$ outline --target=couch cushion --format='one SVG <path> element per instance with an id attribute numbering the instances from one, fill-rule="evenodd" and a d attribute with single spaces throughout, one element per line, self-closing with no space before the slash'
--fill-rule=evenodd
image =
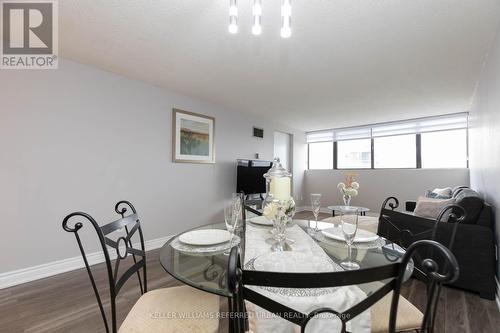
<path id="1" fill-rule="evenodd" d="M 477 221 L 480 215 L 484 205 L 484 200 L 478 193 L 473 190 L 469 189 L 463 189 L 455 195 L 456 204 L 460 206 L 464 209 L 466 213 L 466 217 L 462 223 L 469 224 L 476 224 Z"/>
<path id="2" fill-rule="evenodd" d="M 414 213 L 414 215 L 435 220 L 439 217 L 439 215 L 444 208 L 455 203 L 455 199 L 453 198 L 444 200 L 442 199 L 434 199 L 422 197 L 419 197 Z M 447 223 L 449 215 L 443 217 L 442 221 Z"/>

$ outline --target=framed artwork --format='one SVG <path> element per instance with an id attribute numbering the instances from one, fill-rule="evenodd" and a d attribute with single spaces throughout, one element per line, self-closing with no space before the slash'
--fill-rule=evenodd
<path id="1" fill-rule="evenodd" d="M 173 109 L 172 129 L 173 137 L 172 143 L 173 161 L 181 163 L 215 163 L 215 149 L 214 140 L 215 118 L 203 115 L 177 109 Z"/>

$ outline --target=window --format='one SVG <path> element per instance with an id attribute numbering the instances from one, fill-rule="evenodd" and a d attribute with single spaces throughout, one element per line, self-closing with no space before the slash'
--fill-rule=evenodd
<path id="1" fill-rule="evenodd" d="M 309 169 L 333 169 L 333 142 L 321 142 L 309 143 Z"/>
<path id="2" fill-rule="evenodd" d="M 337 169 L 351 169 L 371 168 L 371 139 L 362 139 L 358 140 L 337 141 Z"/>
<path id="3" fill-rule="evenodd" d="M 421 134 L 422 160 L 422 168 L 467 168 L 467 129 L 460 129 L 462 130 L 445 131 L 426 133 Z"/>
<path id="4" fill-rule="evenodd" d="M 416 144 L 416 134 L 411 134 L 409 135 L 402 135 L 385 137 L 375 138 L 374 141 L 374 168 L 417 168 L 417 157 L 416 153 L 417 149 Z"/>
<path id="5" fill-rule="evenodd" d="M 353 127 L 316 131 L 306 133 L 306 138 L 309 145 L 309 169 L 362 169 L 419 168 L 468 168 L 468 113 L 457 113 L 453 114 Z"/>

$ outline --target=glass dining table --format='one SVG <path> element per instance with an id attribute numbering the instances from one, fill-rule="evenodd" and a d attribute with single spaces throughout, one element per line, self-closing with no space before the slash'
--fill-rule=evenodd
<path id="1" fill-rule="evenodd" d="M 165 271 L 178 280 L 185 284 L 198 289 L 224 297 L 232 297 L 227 285 L 228 256 L 227 251 L 212 251 L 206 252 L 185 250 L 175 244 L 182 233 L 168 241 L 160 250 L 160 262 Z M 351 259 L 357 262 L 360 268 L 356 271 L 360 274 L 373 271 L 373 268 L 389 269 L 397 269 L 406 251 L 396 244 L 380 236 L 376 241 L 365 243 L 360 243 L 353 245 Z M 339 264 L 347 259 L 347 243 L 326 237 L 319 231 L 316 235 L 311 237 L 314 241 L 334 263 Z M 366 283 L 358 286 L 368 295 L 378 290 L 383 283 Z M 207 229 L 225 229 L 225 223 L 212 223 L 185 231 Z M 250 228 L 241 228 L 237 233 L 240 240 L 239 245 L 242 250 L 241 253 L 245 253 L 245 235 L 243 229 L 248 233 Z M 313 222 L 306 220 L 293 220 L 291 224 L 296 225 L 306 232 Z M 318 226 L 319 230 L 333 227 L 333 223 L 319 222 Z M 406 269 L 405 279 L 410 277 L 414 268 L 410 264 Z M 271 228 L 252 224 L 252 230 Z M 293 239 L 288 246 L 288 250 L 294 251 Z M 242 262 L 248 262 L 250 258 L 246 258 Z M 245 269 L 253 269 L 255 268 L 246 266 Z M 337 273 L 342 274 L 342 269 Z"/>

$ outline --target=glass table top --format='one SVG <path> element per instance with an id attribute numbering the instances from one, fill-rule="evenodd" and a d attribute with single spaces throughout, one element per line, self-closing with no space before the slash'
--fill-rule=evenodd
<path id="1" fill-rule="evenodd" d="M 223 249 L 207 253 L 187 251 L 176 245 L 179 234 L 168 241 L 162 248 L 160 252 L 160 262 L 164 269 L 171 275 L 185 284 L 218 295 L 228 297 L 232 295 L 228 290 L 226 272 L 227 274 L 228 256 Z M 352 257 L 360 266 L 360 273 L 365 269 L 398 264 L 406 252 L 399 246 L 381 237 L 377 240 L 367 243 L 354 243 L 352 250 Z M 339 264 L 347 258 L 347 246 L 344 241 L 339 241 L 325 237 L 319 232 L 312 238 L 335 264 Z M 191 229 L 187 231 L 202 229 L 225 229 L 225 223 L 214 223 Z M 302 220 L 293 220 L 291 225 L 296 225 L 305 231 L 311 223 L 314 227 L 314 221 Z M 366 284 L 359 287 L 369 294 L 379 288 L 380 284 Z M 241 230 L 236 233 L 241 239 L 240 248 L 245 249 L 245 238 Z M 319 222 L 319 229 L 334 227 L 333 223 Z M 270 227 L 260 226 L 248 222 L 253 228 L 271 229 Z M 289 250 L 293 251 L 294 244 L 289 244 Z M 256 258 L 245 258 L 246 263 Z M 245 266 L 245 270 L 256 268 Z M 250 232 L 247 227 L 247 238 L 249 238 L 248 232 Z"/>
<path id="2" fill-rule="evenodd" d="M 370 209 L 366 207 L 354 206 L 336 205 L 332 205 L 334 206 L 328 206 L 327 209 L 334 211 L 340 211 L 348 207 L 357 209 L 360 213 L 363 212 L 369 212 L 370 210 Z"/>

